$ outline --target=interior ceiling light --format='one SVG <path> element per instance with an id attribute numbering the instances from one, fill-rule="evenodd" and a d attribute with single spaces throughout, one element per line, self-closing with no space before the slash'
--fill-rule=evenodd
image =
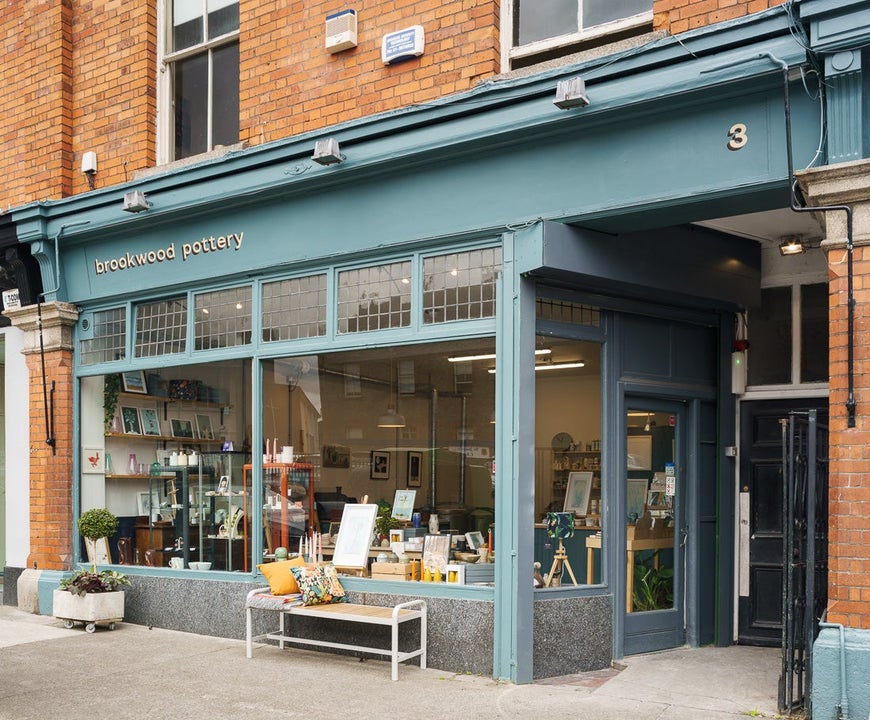
<path id="1" fill-rule="evenodd" d="M 462 356 L 447 357 L 448 362 L 463 362 L 479 360 L 495 359 L 497 355 L 493 354 L 486 354 Z M 553 351 L 548 348 L 534 350 L 535 356 L 548 355 Z"/>
<path id="2" fill-rule="evenodd" d="M 404 428 L 406 425 L 405 417 L 396 412 L 396 406 L 392 403 L 393 383 L 393 364 L 391 358 L 390 367 L 390 398 L 387 411 L 378 418 L 377 425 L 380 428 Z"/>
<path id="3" fill-rule="evenodd" d="M 779 251 L 782 256 L 801 254 L 806 252 L 806 248 L 801 240 L 800 236 L 793 235 L 782 236 L 779 247 Z"/>
<path id="4" fill-rule="evenodd" d="M 535 371 L 568 369 L 585 367 L 585 362 L 581 360 L 577 361 L 556 363 L 540 363 L 535 365 Z M 496 368 L 489 368 L 487 373 L 496 374 Z"/>

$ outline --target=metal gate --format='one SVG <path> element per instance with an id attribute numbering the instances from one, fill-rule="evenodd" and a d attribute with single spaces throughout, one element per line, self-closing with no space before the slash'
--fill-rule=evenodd
<path id="1" fill-rule="evenodd" d="M 782 420 L 783 477 L 783 516 L 782 661 L 778 698 L 779 711 L 788 714 L 808 707 L 812 684 L 812 645 L 819 632 L 819 623 L 827 603 L 828 547 L 828 426 L 819 422 L 817 410 L 790 413 L 788 418 Z"/>

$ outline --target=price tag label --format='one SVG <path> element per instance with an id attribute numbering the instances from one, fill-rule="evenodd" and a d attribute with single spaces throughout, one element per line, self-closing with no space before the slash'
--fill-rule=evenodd
<path id="1" fill-rule="evenodd" d="M 674 496 L 676 492 L 676 478 L 672 475 L 666 476 L 665 493 L 668 496 Z"/>

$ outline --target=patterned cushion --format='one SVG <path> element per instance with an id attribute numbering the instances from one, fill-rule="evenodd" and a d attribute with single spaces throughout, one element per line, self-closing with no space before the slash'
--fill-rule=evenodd
<path id="1" fill-rule="evenodd" d="M 296 579 L 302 599 L 303 605 L 313 605 L 334 603 L 347 601 L 345 591 L 340 582 L 336 570 L 332 564 L 313 567 L 308 566 L 292 567 L 291 571 Z"/>
<path id="2" fill-rule="evenodd" d="M 300 592 L 295 577 L 289 570 L 295 566 L 299 566 L 304 564 L 304 559 L 300 557 L 289 559 L 290 560 L 268 563 L 264 563 L 257 566 L 258 570 L 265 576 L 271 588 L 273 595 L 284 595 Z"/>

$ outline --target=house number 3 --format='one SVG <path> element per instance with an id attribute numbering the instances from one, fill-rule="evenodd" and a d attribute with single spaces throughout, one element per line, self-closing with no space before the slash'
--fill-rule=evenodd
<path id="1" fill-rule="evenodd" d="M 728 132 L 730 139 L 727 145 L 728 149 L 734 151 L 742 149 L 746 144 L 748 142 L 747 129 L 745 125 L 741 123 L 737 123 L 732 125 Z"/>

